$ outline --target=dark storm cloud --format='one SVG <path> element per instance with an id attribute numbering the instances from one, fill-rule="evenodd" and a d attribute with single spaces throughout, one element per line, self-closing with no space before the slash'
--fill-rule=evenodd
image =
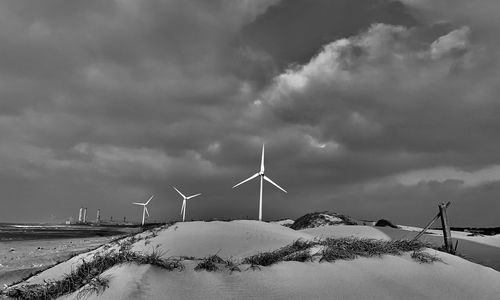
<path id="1" fill-rule="evenodd" d="M 500 158 L 498 154 L 499 144 L 495 137 L 500 127 L 496 116 L 500 108 L 496 100 L 498 89 L 498 39 L 484 39 L 488 32 L 498 30 L 497 26 L 485 27 L 473 22 L 461 22 L 459 18 L 445 19 L 439 18 L 413 27 L 382 24 L 373 24 L 364 31 L 344 39 L 339 39 L 324 45 L 319 53 L 303 64 L 293 66 L 281 73 L 261 96 L 265 106 L 286 126 L 301 124 L 306 128 L 315 128 L 310 132 L 312 143 L 321 149 L 329 149 L 334 153 L 320 160 L 324 167 L 330 169 L 330 175 L 322 174 L 335 185 L 350 184 L 352 191 L 333 198 L 332 203 L 346 210 L 351 200 L 354 207 L 388 207 L 400 212 L 404 206 L 432 199 L 450 200 L 459 195 L 463 198 L 469 197 L 469 204 L 457 207 L 460 213 L 472 212 L 470 203 L 482 204 L 492 200 L 476 199 L 481 197 L 482 188 L 452 186 L 449 193 L 438 193 L 439 189 L 423 194 L 411 187 L 390 185 L 381 192 L 360 192 L 360 182 L 373 183 L 409 170 L 424 169 L 418 176 L 424 182 L 435 166 L 450 166 L 459 170 L 473 171 L 496 167 Z M 482 178 L 485 182 L 498 179 L 498 167 L 489 178 Z M 456 174 L 441 174 L 440 181 L 454 179 Z M 407 192 L 414 197 L 397 197 Z M 476 208 L 474 215 L 480 215 L 483 211 Z"/>
<path id="2" fill-rule="evenodd" d="M 418 24 L 415 19 L 400 2 L 380 0 L 372 1 L 359 1 L 339 0 L 335 1 L 317 0 L 312 3 L 306 0 L 281 1 L 278 5 L 272 7 L 255 22 L 249 24 L 244 29 L 242 38 L 254 47 L 259 49 L 263 49 L 274 57 L 276 62 L 282 67 L 292 63 L 303 63 L 309 60 L 311 56 L 315 54 L 322 45 L 334 40 L 354 35 L 365 29 L 372 23 L 381 23 L 411 26 Z"/>
<path id="3" fill-rule="evenodd" d="M 231 73 L 232 63 L 226 61 L 227 57 L 237 60 L 244 53 L 231 42 L 242 26 L 267 9 L 275 1 L 219 1 L 208 4 L 204 1 L 176 2 L 136 1 L 90 1 L 73 5 L 63 1 L 49 1 L 41 5 L 10 1 L 2 4 L 0 37 L 2 57 L 0 61 L 1 108 L 0 119 L 2 138 L 0 157 L 7 182 L 14 182 L 12 190 L 24 188 L 17 197 L 5 196 L 2 201 L 37 203 L 36 207 L 55 206 L 62 201 L 70 201 L 73 211 L 51 208 L 46 209 L 70 215 L 80 205 L 96 205 L 102 197 L 115 204 L 144 196 L 157 190 L 175 177 L 179 181 L 195 173 L 199 176 L 215 173 L 215 167 L 203 157 L 216 152 L 218 144 L 241 109 L 241 102 L 252 90 L 244 81 Z M 34 217 L 35 212 L 19 211 L 18 216 Z M 224 167 L 217 170 L 224 175 Z"/>
<path id="4" fill-rule="evenodd" d="M 104 215 L 135 217 L 135 209 L 129 203 L 156 194 L 152 219 L 162 220 L 174 218 L 180 208 L 172 184 L 188 192 L 202 192 L 204 197 L 191 206 L 190 216 L 197 218 L 254 216 L 258 191 L 256 182 L 231 191 L 230 186 L 258 171 L 261 143 L 266 142 L 268 175 L 290 191 L 285 197 L 268 185 L 265 189 L 264 217 L 294 217 L 312 210 L 332 209 L 348 212 L 354 216 L 370 218 L 370 206 L 390 212 L 387 218 L 404 215 L 404 204 L 417 206 L 419 196 L 431 199 L 484 197 L 487 204 L 497 190 L 484 188 L 486 182 L 500 180 L 495 166 L 500 158 L 495 134 L 500 125 L 496 117 L 500 108 L 494 96 L 498 94 L 498 40 L 492 38 L 499 22 L 486 23 L 493 2 L 468 13 L 469 4 L 460 1 L 448 18 L 441 14 L 444 2 L 346 1 L 118 1 L 70 3 L 66 1 L 25 2 L 8 0 L 0 5 L 0 173 L 1 201 L 16 213 L 0 213 L 0 220 L 44 220 L 53 213 L 61 220 L 75 214 L 81 204 L 94 210 L 100 207 Z M 430 173 L 437 187 L 419 193 Z M 475 184 L 448 185 L 449 179 L 461 179 Z M 470 206 L 456 204 L 457 211 L 465 213 Z M 399 201 L 405 192 L 415 195 Z M 471 217 L 456 218 L 469 223 Z"/>

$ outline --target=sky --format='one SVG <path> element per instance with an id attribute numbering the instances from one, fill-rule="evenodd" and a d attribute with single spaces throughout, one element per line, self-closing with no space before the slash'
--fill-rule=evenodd
<path id="1" fill-rule="evenodd" d="M 188 202 L 186 219 L 258 218 L 259 180 L 231 189 L 233 185 L 259 171 L 261 145 L 266 144 L 266 174 L 289 192 L 285 194 L 269 184 L 264 185 L 263 219 L 296 218 L 313 211 L 333 211 L 364 220 L 387 219 L 399 224 L 423 226 L 437 213 L 438 203 L 452 201 L 448 214 L 452 226 L 499 226 L 500 198 L 500 41 L 500 3 L 496 0 L 471 1 L 467 0 L 181 0 L 45 1 L 9 0 L 0 2 L 0 208 L 0 222 L 32 222 L 61 221 L 77 217 L 79 207 L 87 207 L 90 220 L 100 208 L 102 217 L 139 221 L 143 210 L 130 202 L 142 202 L 155 195 L 149 206 L 150 221 L 180 220 L 181 197 L 171 188 L 175 186 L 186 194 L 203 193 Z"/>

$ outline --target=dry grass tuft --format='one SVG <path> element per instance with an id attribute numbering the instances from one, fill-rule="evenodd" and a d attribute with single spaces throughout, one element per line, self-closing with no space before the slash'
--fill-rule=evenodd
<path id="1" fill-rule="evenodd" d="M 253 266 L 269 266 L 282 261 L 296 261 L 301 262 L 314 261 L 314 257 L 319 256 L 319 262 L 323 261 L 332 262 L 338 260 L 352 260 L 358 257 L 380 257 L 383 255 L 401 255 L 407 252 L 417 252 L 430 245 L 417 241 L 413 242 L 406 240 L 385 241 L 381 240 L 350 238 L 341 238 L 339 239 L 329 238 L 324 240 L 306 241 L 298 240 L 291 244 L 274 251 L 268 252 L 263 252 L 243 259 L 243 263 Z M 315 246 L 320 246 L 324 249 L 318 254 L 312 255 L 310 249 Z M 424 252 L 421 254 L 416 254 L 412 258 L 418 261 L 428 259 Z M 437 257 L 436 259 L 429 262 L 438 261 Z"/>
<path id="2" fill-rule="evenodd" d="M 312 228 L 320 226 L 329 225 L 336 225 L 340 224 L 351 225 L 361 225 L 361 222 L 350 217 L 346 215 L 340 214 L 333 212 L 324 211 L 322 212 L 317 212 L 309 213 L 301 217 L 294 221 L 294 223 L 290 225 L 290 229 L 298 230 L 308 228 Z M 339 219 L 339 221 L 332 221 L 330 217 Z"/>
<path id="3" fill-rule="evenodd" d="M 221 258 L 216 254 L 207 257 L 202 260 L 193 270 L 198 271 L 205 270 L 209 272 L 214 272 L 219 270 L 219 266 L 218 265 L 222 264 L 227 265 L 227 262 Z"/>
<path id="4" fill-rule="evenodd" d="M 112 267 L 124 263 L 149 264 L 171 271 L 176 270 L 181 270 L 185 269 L 179 259 L 162 259 L 163 253 L 157 249 L 148 254 L 137 253 L 130 251 L 128 243 L 124 243 L 118 252 L 111 251 L 103 253 L 97 252 L 89 262 L 82 259 L 82 264 L 59 280 L 51 281 L 47 281 L 43 284 L 27 285 L 8 289 L 2 292 L 3 295 L 14 298 L 25 299 L 53 299 L 76 291 L 83 288 L 78 294 L 78 297 L 87 297 L 93 293 L 101 294 L 108 286 L 109 278 L 105 277 L 100 277 L 102 273 Z"/>
<path id="5" fill-rule="evenodd" d="M 262 266 L 268 266 L 276 263 L 282 261 L 305 261 L 312 258 L 308 250 L 317 243 L 313 241 L 304 241 L 299 239 L 289 245 L 283 247 L 277 250 L 269 252 L 263 252 L 243 259 L 243 264 L 248 264 Z"/>
<path id="6" fill-rule="evenodd" d="M 432 255 L 426 252 L 420 251 L 422 250 L 417 250 L 419 251 L 415 251 L 411 254 L 411 258 L 420 263 L 425 264 L 429 264 L 438 261 L 438 262 L 442 262 L 441 258 L 437 257 L 436 255 Z"/>
<path id="7" fill-rule="evenodd" d="M 379 257 L 383 255 L 394 255 L 398 256 L 403 254 L 404 252 L 417 251 L 429 246 L 428 245 L 418 241 L 413 242 L 408 240 L 400 240 L 388 241 L 368 239 L 350 238 L 344 238 L 336 239 L 330 238 L 321 243 L 326 247 L 322 252 L 320 261 L 325 261 L 332 262 L 336 260 L 351 260 L 360 257 Z"/>
<path id="8" fill-rule="evenodd" d="M 77 294 L 77 299 L 85 299 L 92 295 L 92 294 L 96 294 L 98 296 L 103 293 L 105 289 L 109 287 L 109 276 L 104 277 L 100 275 L 97 275 L 97 276 L 91 279 L 88 284 L 83 287 Z"/>

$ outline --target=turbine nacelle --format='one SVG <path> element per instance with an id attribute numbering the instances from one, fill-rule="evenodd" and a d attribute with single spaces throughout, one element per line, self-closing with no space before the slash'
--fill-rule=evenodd
<path id="1" fill-rule="evenodd" d="M 147 214 L 148 218 L 150 216 L 149 212 L 147 208 L 147 206 L 149 203 L 154 197 L 154 195 L 150 197 L 147 202 L 143 203 L 133 202 L 132 204 L 143 206 L 143 210 L 142 225 L 144 225 L 145 221 L 145 215 Z"/>
<path id="2" fill-rule="evenodd" d="M 188 200 L 190 199 L 198 196 L 202 194 L 201 193 L 195 194 L 188 196 L 186 196 L 175 187 L 173 185 L 172 188 L 176 191 L 182 196 L 183 200 L 183 201 L 180 214 L 183 216 L 183 222 L 185 221 L 185 217 L 187 201 Z"/>

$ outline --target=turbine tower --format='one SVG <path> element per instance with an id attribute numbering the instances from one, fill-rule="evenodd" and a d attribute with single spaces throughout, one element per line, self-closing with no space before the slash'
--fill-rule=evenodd
<path id="1" fill-rule="evenodd" d="M 144 226 L 145 220 L 145 215 L 146 213 L 149 218 L 149 213 L 147 209 L 147 206 L 149 202 L 153 199 L 154 195 L 149 198 L 149 200 L 145 203 L 139 203 L 135 202 L 131 204 L 140 205 L 144 206 L 143 207 L 142 224 L 140 225 Z"/>
<path id="2" fill-rule="evenodd" d="M 263 185 L 263 180 L 267 181 L 285 193 L 287 193 L 288 192 L 274 182 L 268 177 L 265 175 L 264 156 L 265 149 L 265 145 L 263 143 L 262 152 L 261 163 L 260 172 L 255 173 L 255 174 L 239 183 L 233 186 L 233 188 L 234 188 L 253 179 L 257 177 L 260 177 L 260 191 L 259 212 L 259 221 L 262 221 L 262 207 Z"/>
<path id="3" fill-rule="evenodd" d="M 185 221 L 185 217 L 186 209 L 187 200 L 198 196 L 202 194 L 200 193 L 188 196 L 186 196 L 179 191 L 176 187 L 172 186 L 174 190 L 175 189 L 183 198 L 183 201 L 181 209 L 181 214 L 183 218 L 183 222 Z"/>

